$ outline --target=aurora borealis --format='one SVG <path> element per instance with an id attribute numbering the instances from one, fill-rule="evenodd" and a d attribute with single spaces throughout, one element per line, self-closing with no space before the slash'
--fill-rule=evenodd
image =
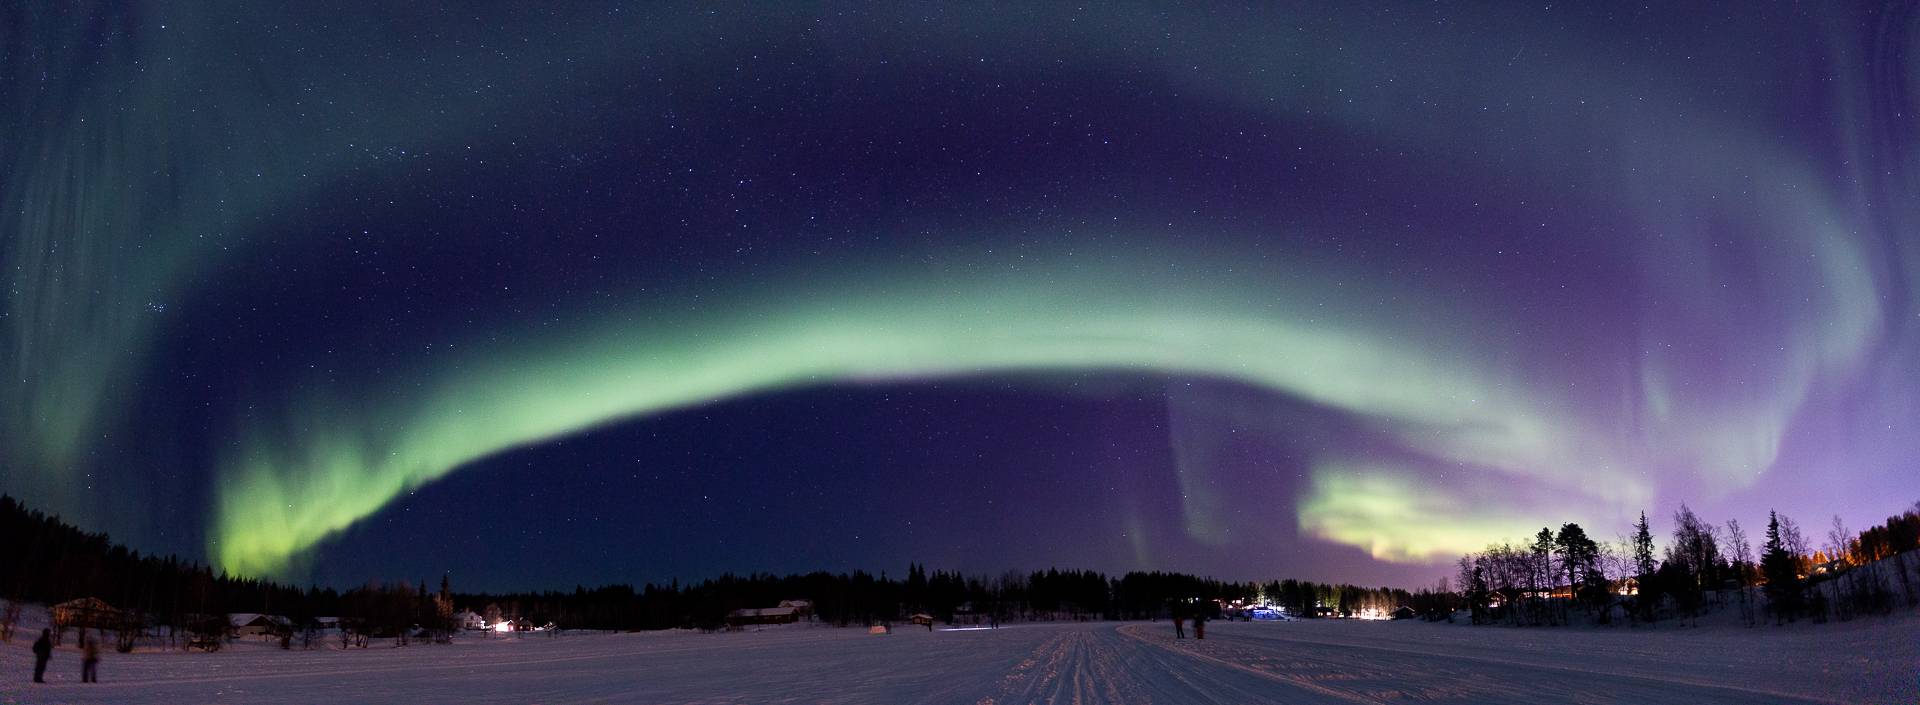
<path id="1" fill-rule="evenodd" d="M 149 550 L 183 551 L 234 572 L 343 581 L 448 571 L 500 588 L 921 562 L 985 571 L 1056 564 L 1369 581 L 1428 581 L 1458 552 L 1569 520 L 1610 538 L 1643 509 L 1658 520 L 1683 501 L 1706 516 L 1753 522 L 1774 507 L 1816 526 L 1834 512 L 1861 526 L 1920 497 L 1920 160 L 1918 15 L 1880 5 L 1747 8 L 1732 17 L 1685 9 L 1294 4 L 1253 9 L 871 7 L 798 3 L 756 8 L 579 3 L 539 11 L 513 4 L 198 4 L 7 9 L 0 16 L 0 253 L 8 285 L 0 332 L 0 489 Z"/>

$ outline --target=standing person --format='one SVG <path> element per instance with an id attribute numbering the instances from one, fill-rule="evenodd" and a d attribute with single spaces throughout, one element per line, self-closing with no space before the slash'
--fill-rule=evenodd
<path id="1" fill-rule="evenodd" d="M 1176 634 L 1176 639 L 1185 639 L 1185 634 L 1184 625 L 1185 619 L 1182 606 L 1177 603 L 1171 608 L 1171 615 Z"/>
<path id="2" fill-rule="evenodd" d="M 44 674 L 51 656 L 52 648 L 50 629 L 43 629 L 40 638 L 33 644 L 32 649 L 35 658 L 34 683 L 44 683 Z"/>
<path id="3" fill-rule="evenodd" d="M 94 639 L 87 639 L 83 648 L 83 658 L 82 683 L 97 683 L 97 665 L 100 660 L 100 655 L 98 643 L 98 638 Z"/>
<path id="4" fill-rule="evenodd" d="M 1207 620 L 1206 609 L 1204 605 L 1196 611 L 1193 618 L 1196 639 L 1204 639 L 1204 626 Z"/>

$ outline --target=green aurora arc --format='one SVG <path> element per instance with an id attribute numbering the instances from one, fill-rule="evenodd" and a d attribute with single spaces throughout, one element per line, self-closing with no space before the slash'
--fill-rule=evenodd
<path id="1" fill-rule="evenodd" d="M 622 419 L 794 386 L 1006 372 L 1115 370 L 1218 377 L 1251 384 L 1377 420 L 1400 430 L 1403 442 L 1444 458 L 1473 461 L 1518 474 L 1571 466 L 1557 449 L 1585 446 L 1546 424 L 1554 401 L 1523 398 L 1491 368 L 1470 362 L 1475 350 L 1460 340 L 1421 341 L 1356 327 L 1358 316 L 1342 315 L 1340 325 L 1314 321 L 1310 292 L 1328 288 L 1295 278 L 1268 278 L 1222 265 L 1183 267 L 1167 256 L 1126 256 L 968 279 L 865 277 L 864 287 L 835 276 L 770 289 L 811 292 L 796 303 L 769 295 L 718 308 L 720 315 L 632 317 L 570 335 L 527 336 L 524 343 L 469 350 L 375 399 L 314 398 L 297 405 L 283 435 L 251 428 L 239 454 L 223 469 L 213 550 L 223 568 L 245 574 L 277 574 L 295 554 L 381 508 L 394 497 L 484 456 Z M 1639 500 L 1651 490 L 1621 475 L 1613 499 Z M 1321 521 L 1311 510 L 1303 523 Z"/>

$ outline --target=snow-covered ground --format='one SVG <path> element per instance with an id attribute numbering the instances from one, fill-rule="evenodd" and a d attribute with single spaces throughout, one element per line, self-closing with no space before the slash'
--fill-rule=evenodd
<path id="1" fill-rule="evenodd" d="M 1306 621 L 1289 623 L 1211 623 L 1206 641 L 1175 641 L 1168 623 L 1103 623 L 1011 626 L 995 630 L 931 632 L 907 627 L 882 637 L 851 629 L 784 627 L 745 633 L 570 634 L 556 638 L 465 638 L 452 645 L 289 652 L 261 644 L 240 644 L 218 653 L 154 652 L 104 655 L 99 685 L 78 683 L 79 659 L 70 644 L 54 656 L 48 685 L 30 684 L 30 631 L 0 649 L 0 703 L 968 703 L 1684 703 L 1688 705 L 1786 703 L 1915 703 L 1920 695 L 1920 617 L 1907 616 L 1822 625 L 1633 629 L 1475 627 L 1405 622 Z"/>

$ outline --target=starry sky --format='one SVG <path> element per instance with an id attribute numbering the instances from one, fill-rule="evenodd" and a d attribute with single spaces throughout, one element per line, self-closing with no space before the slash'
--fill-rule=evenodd
<path id="1" fill-rule="evenodd" d="M 1573 520 L 1610 539 L 1646 509 L 1659 530 L 1677 505 L 1756 526 L 1772 507 L 1819 527 L 1835 512 L 1859 529 L 1920 499 L 1920 56 L 1920 12 L 1894 3 L 1747 4 L 1738 8 L 1284 2 L 1218 9 L 1037 5 L 325 2 L 13 3 L 0 12 L 0 490 L 148 551 L 177 551 L 237 573 L 345 585 L 450 572 L 464 589 L 537 588 L 823 568 L 903 571 L 907 561 L 984 573 L 1052 565 L 1425 585 L 1462 552 Z"/>

